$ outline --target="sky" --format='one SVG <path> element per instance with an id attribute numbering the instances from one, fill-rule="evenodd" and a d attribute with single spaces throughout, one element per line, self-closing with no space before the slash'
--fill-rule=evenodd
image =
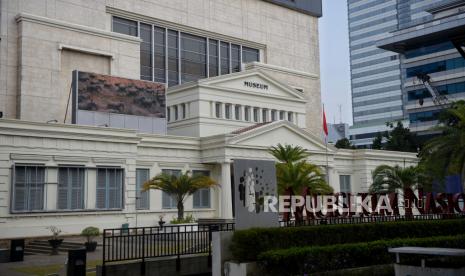
<path id="1" fill-rule="evenodd" d="M 351 125 L 352 123 L 352 116 L 350 72 L 349 47 L 347 13 L 347 4 L 346 0 L 323 0 L 323 16 L 319 20 L 320 58 L 320 72 L 322 100 L 325 108 L 327 123 L 338 123 L 342 121 Z"/>

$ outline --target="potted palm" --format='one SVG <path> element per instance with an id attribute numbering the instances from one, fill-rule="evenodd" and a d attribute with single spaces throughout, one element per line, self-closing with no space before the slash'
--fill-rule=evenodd
<path id="1" fill-rule="evenodd" d="M 61 244 L 63 241 L 63 239 L 59 239 L 58 237 L 61 232 L 62 232 L 58 227 L 54 226 L 50 226 L 46 228 L 49 229 L 52 233 L 52 239 L 47 240 L 52 248 L 51 256 L 52 255 L 58 255 L 58 249 Z"/>
<path id="2" fill-rule="evenodd" d="M 90 226 L 91 227 L 86 227 L 86 228 L 82 230 L 81 235 L 85 237 L 86 237 L 87 241 L 85 244 L 86 250 L 87 252 L 91 252 L 95 251 L 97 246 L 97 242 L 95 241 L 94 240 L 95 237 L 99 236 L 100 233 L 98 228 Z"/>

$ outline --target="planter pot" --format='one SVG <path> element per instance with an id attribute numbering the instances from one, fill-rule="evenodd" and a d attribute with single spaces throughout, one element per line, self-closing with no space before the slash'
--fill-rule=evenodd
<path id="1" fill-rule="evenodd" d="M 51 245 L 52 249 L 51 255 L 58 255 L 58 249 L 61 244 L 63 241 L 63 239 L 50 239 L 52 240 L 48 240 L 49 244 Z"/>
<path id="2" fill-rule="evenodd" d="M 87 252 L 93 252 L 95 251 L 97 246 L 97 242 L 93 241 L 94 242 L 87 242 L 85 243 L 85 247 Z"/>

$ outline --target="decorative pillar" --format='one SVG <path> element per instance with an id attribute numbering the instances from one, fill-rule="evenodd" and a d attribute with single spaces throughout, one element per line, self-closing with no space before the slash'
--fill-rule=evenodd
<path id="1" fill-rule="evenodd" d="M 224 119 L 226 118 L 226 107 L 225 103 L 221 103 L 221 111 L 220 109 L 221 113 L 221 118 Z"/>
<path id="2" fill-rule="evenodd" d="M 232 201 L 231 178 L 231 162 L 224 162 L 222 163 L 221 164 L 221 184 L 220 182 L 221 188 L 221 218 L 226 219 L 231 219 L 233 218 L 232 205 Z"/>

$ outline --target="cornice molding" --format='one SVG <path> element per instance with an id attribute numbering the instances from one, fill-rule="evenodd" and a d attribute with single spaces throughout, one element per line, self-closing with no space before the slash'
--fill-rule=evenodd
<path id="1" fill-rule="evenodd" d="M 288 68 L 275 65 L 257 62 L 252 62 L 245 65 L 246 70 L 256 69 L 260 69 L 282 73 L 284 73 L 290 75 L 298 76 L 307 78 L 318 79 L 321 77 L 317 74 L 301 71 Z"/>
<path id="2" fill-rule="evenodd" d="M 117 40 L 126 42 L 131 43 L 140 44 L 141 40 L 140 38 L 108 31 L 82 25 L 70 23 L 64 21 L 35 15 L 26 13 L 20 13 L 15 17 L 16 23 L 25 22 L 29 22 L 49 26 L 61 29 L 69 30 L 101 37 L 109 39 Z"/>

